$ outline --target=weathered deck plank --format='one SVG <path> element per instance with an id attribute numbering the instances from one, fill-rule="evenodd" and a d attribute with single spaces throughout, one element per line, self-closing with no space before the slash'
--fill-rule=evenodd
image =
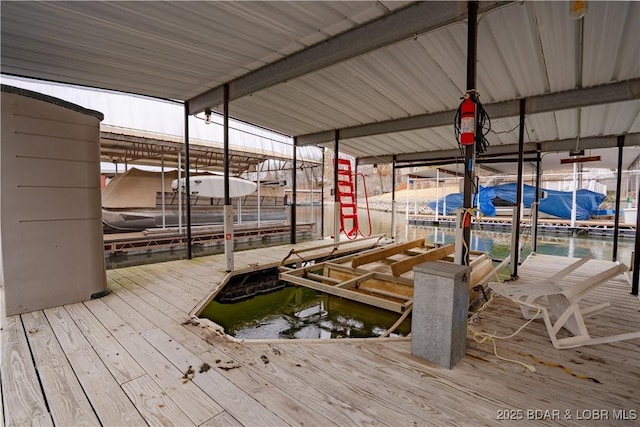
<path id="1" fill-rule="evenodd" d="M 78 303 L 65 306 L 65 308 L 78 327 L 82 330 L 84 336 L 101 358 L 101 359 L 114 378 L 121 384 L 142 376 L 146 373 L 135 360 L 118 342 L 115 338 L 89 310 L 83 303 Z"/>
<path id="2" fill-rule="evenodd" d="M 352 377 L 363 383 L 376 384 L 378 389 L 386 395 L 398 397 L 397 401 L 405 402 L 411 407 L 403 409 L 409 413 L 419 410 L 416 416 L 435 415 L 441 423 L 451 425 L 459 425 L 461 418 L 472 424 L 482 423 L 484 417 L 493 415 L 487 403 L 499 403 L 488 401 L 481 394 L 474 399 L 464 399 L 454 391 L 450 391 L 450 385 L 440 381 L 436 376 L 428 375 L 423 371 L 418 374 L 422 380 L 415 382 L 416 372 L 407 371 L 401 363 L 392 370 L 381 368 L 380 361 L 368 357 L 362 350 L 362 346 L 356 344 L 349 352 L 337 351 L 331 346 L 319 344 L 304 348 L 288 345 L 281 345 L 277 347 L 283 355 L 291 354 L 298 357 L 317 361 L 316 365 L 324 365 L 328 363 L 338 370 L 352 372 Z"/>
<path id="3" fill-rule="evenodd" d="M 584 425 L 589 420 L 575 420 L 576 410 L 607 410 L 610 418 L 605 425 L 632 425 L 638 421 L 613 419 L 613 410 L 628 410 L 640 408 L 637 381 L 640 377 L 639 340 L 563 350 L 554 350 L 543 324 L 536 320 L 511 339 L 497 341 L 499 355 L 535 366 L 537 372 L 529 372 L 520 365 L 496 358 L 491 342 L 474 343 L 469 333 L 467 356 L 451 371 L 410 356 L 410 340 L 338 340 L 329 343 L 303 342 L 234 342 L 205 327 L 206 322 L 190 321 L 189 311 L 225 278 L 223 255 L 108 271 L 109 287 L 114 293 L 101 299 L 2 320 L 2 353 L 0 367 L 5 424 L 61 424 L 55 388 L 50 385 L 54 380 L 76 383 L 77 400 L 96 403 L 97 386 L 86 382 L 94 378 L 107 378 L 107 394 L 126 395 L 129 403 L 115 414 L 101 415 L 99 405 L 79 404 L 95 424 L 120 418 L 133 407 L 149 425 L 179 425 L 228 426 L 265 424 L 348 425 L 360 424 L 477 425 L 497 425 L 499 410 L 568 410 L 575 419 L 520 419 L 517 425 Z M 596 289 L 584 301 L 585 306 L 609 300 L 614 308 L 586 321 L 593 336 L 635 331 L 640 323 L 640 300 L 630 296 L 627 281 L 621 276 Z M 496 298 L 479 317 L 473 328 L 507 336 L 525 323 L 518 308 L 505 298 Z M 520 268 L 520 279 L 533 284 L 565 267 L 572 260 L 539 257 Z M 256 262 L 273 263 L 287 256 L 292 246 L 279 247 L 236 253 L 236 269 L 253 269 Z M 581 282 L 607 266 L 607 261 L 591 261 L 559 282 L 561 287 Z M 580 376 L 593 377 L 601 382 L 572 376 L 557 364 Z M 192 379 L 182 377 L 190 365 L 194 371 Z M 42 355 L 51 348 L 55 357 L 47 361 Z M 203 362 L 210 364 L 210 371 L 198 372 Z M 536 363 L 530 354 L 547 364 Z M 298 246 L 313 248 L 314 242 Z M 126 424 L 141 424 L 139 419 Z M 42 395 L 41 380 L 47 397 Z M 47 403 L 54 417 L 49 416 Z"/>
<path id="4" fill-rule="evenodd" d="M 117 295 L 111 295 L 99 300 L 95 300 L 85 303 L 95 316 L 107 327 L 125 349 L 133 356 L 149 375 L 174 402 L 184 411 L 194 424 L 201 424 L 221 412 L 222 408 L 210 397 L 189 381 L 184 381 L 182 377 L 187 370 L 187 366 L 182 370 L 172 366 L 166 358 L 156 350 L 125 321 L 112 310 L 104 300 L 117 298 Z"/>
<path id="5" fill-rule="evenodd" d="M 167 335 L 158 329 L 143 332 L 144 338 L 166 357 L 177 368 L 189 366 L 193 372 L 189 379 L 210 396 L 215 396 L 219 404 L 236 419 L 245 425 L 254 425 L 261 424 L 275 426 L 287 426 L 285 422 L 238 387 L 218 373 L 214 364 L 213 368 L 202 360 L 191 353 Z"/>
<path id="6" fill-rule="evenodd" d="M 3 404 L 6 417 L 5 422 L 7 426 L 32 425 L 52 426 L 53 422 L 47 409 L 21 320 L 19 316 L 13 316 L 2 320 L 2 380 Z"/>
<path id="7" fill-rule="evenodd" d="M 255 384 L 268 384 L 270 389 L 278 389 L 288 396 L 284 405 L 280 402 L 278 413 L 281 417 L 286 417 L 288 413 L 299 413 L 303 416 L 306 408 L 316 413 L 311 418 L 326 417 L 319 425 L 375 424 L 378 420 L 362 410 L 367 405 L 359 399 L 350 399 L 344 400 L 325 387 L 316 387 L 320 377 L 314 377 L 317 381 L 310 382 L 304 373 L 311 375 L 300 363 L 296 364 L 291 363 L 281 364 L 271 352 L 254 352 L 251 347 L 230 345 L 222 343 L 208 353 L 201 356 L 208 362 L 214 364 L 216 360 L 224 361 L 231 361 L 237 363 L 242 367 L 250 367 L 244 371 L 250 376 Z M 236 368 L 228 373 L 235 374 Z M 301 415 L 299 419 L 308 419 Z M 329 373 L 324 373 L 325 378 Z"/>
<path id="8" fill-rule="evenodd" d="M 224 411 L 211 419 L 200 425 L 200 427 L 240 427 L 243 425 L 225 411 Z"/>
<path id="9" fill-rule="evenodd" d="M 143 416 L 147 424 L 151 426 L 195 426 L 193 422 L 167 394 L 167 393 L 152 380 L 148 374 L 128 382 L 122 385 L 124 390 Z"/>
<path id="10" fill-rule="evenodd" d="M 102 425 L 110 426 L 135 425 L 144 425 L 144 420 L 111 374 L 63 307 L 45 310 L 44 312 L 81 385 L 98 417 Z"/>
<path id="11" fill-rule="evenodd" d="M 47 400 L 55 425 L 91 426 L 99 423 L 98 419 L 91 406 L 77 378 L 42 311 L 36 311 L 21 316 L 27 333 L 27 338 L 29 342 Z"/>

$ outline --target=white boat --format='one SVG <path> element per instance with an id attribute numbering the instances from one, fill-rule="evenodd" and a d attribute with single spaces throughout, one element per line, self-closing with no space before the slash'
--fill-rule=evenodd
<path id="1" fill-rule="evenodd" d="M 111 180 L 102 193 L 102 208 L 103 222 L 109 227 L 120 230 L 136 231 L 163 227 L 162 196 L 162 180 L 161 173 L 140 170 L 133 168 Z M 221 225 L 224 221 L 223 211 L 224 199 L 223 177 L 218 175 L 201 175 L 191 177 L 191 224 L 196 225 Z M 230 193 L 234 210 L 234 222 L 250 223 L 258 220 L 258 208 L 257 183 L 230 176 Z M 287 209 L 283 182 L 260 184 L 260 222 L 285 222 L 287 218 Z M 165 172 L 164 227 L 177 227 L 180 221 L 177 171 Z M 186 224 L 186 210 L 183 205 L 182 214 L 182 225 Z"/>
<path id="2" fill-rule="evenodd" d="M 224 176 L 216 175 L 200 176 L 190 177 L 190 191 L 192 195 L 214 198 L 224 198 Z M 229 177 L 229 197 L 233 198 L 246 196 L 257 191 L 257 183 L 236 177 Z M 178 182 L 179 180 L 183 191 L 186 191 L 186 178 L 172 180 L 172 187 L 176 192 L 178 189 Z"/>

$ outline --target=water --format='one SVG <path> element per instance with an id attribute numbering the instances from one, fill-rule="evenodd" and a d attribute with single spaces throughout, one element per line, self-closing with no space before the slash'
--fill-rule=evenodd
<path id="1" fill-rule="evenodd" d="M 252 339 L 292 339 L 366 337 L 379 336 L 397 320 L 398 314 L 320 293 L 303 287 L 288 287 L 266 295 L 259 295 L 248 300 L 231 304 L 211 303 L 202 314 L 225 328 L 226 332 L 239 338 Z M 538 253 L 574 257 L 583 257 L 590 255 L 596 259 L 612 260 L 613 238 L 601 237 L 539 235 Z M 446 244 L 455 242 L 455 231 L 450 228 L 408 225 L 404 214 L 397 217 L 397 241 L 402 242 L 425 237 L 428 244 Z M 511 234 L 503 232 L 472 230 L 470 249 L 488 253 L 495 259 L 502 259 L 510 254 Z M 372 211 L 372 234 L 391 234 L 391 213 Z M 621 262 L 629 263 L 634 244 L 633 239 L 619 239 L 618 258 Z M 317 207 L 312 219 L 309 208 L 300 207 L 297 212 L 298 222 L 320 221 L 320 216 Z M 531 238 L 526 230 L 521 235 L 521 261 L 531 253 Z M 330 234 L 333 227 L 333 213 L 331 207 L 325 207 L 325 234 Z M 410 318 L 398 328 L 397 335 L 406 335 L 410 330 Z M 315 227 L 316 237 L 319 237 L 319 227 Z M 366 223 L 363 230 L 367 235 Z"/>
<path id="2" fill-rule="evenodd" d="M 613 237 L 559 236 L 540 234 L 538 242 L 538 252 L 544 254 L 577 257 L 589 255 L 596 259 L 611 260 L 613 251 Z M 406 216 L 402 213 L 397 215 L 397 241 L 402 242 L 425 237 L 428 244 L 439 243 L 452 243 L 455 239 L 453 228 L 443 228 L 407 225 Z M 106 261 L 108 269 L 174 260 L 186 258 L 186 247 L 177 247 L 169 251 L 149 251 L 145 253 L 106 255 Z M 473 250 L 487 251 L 496 259 L 504 258 L 509 254 L 510 234 L 502 232 L 472 230 L 471 246 Z M 297 223 L 315 223 L 312 235 L 316 240 L 320 238 L 321 207 L 317 205 L 313 208 L 300 206 L 297 210 Z M 391 235 L 391 212 L 371 211 L 372 225 L 371 233 Z M 634 239 L 624 238 L 619 239 L 618 259 L 629 266 L 634 245 Z M 195 245 L 192 250 L 195 257 L 223 253 L 223 245 L 213 245 L 205 246 Z M 324 223 L 325 236 L 333 233 L 333 206 L 328 204 L 325 208 Z M 527 230 L 521 236 L 522 250 L 521 261 L 531 252 L 531 240 Z M 238 244 L 239 249 L 248 249 L 265 246 L 262 242 L 256 241 Z M 369 234 L 368 223 L 365 214 L 361 209 L 360 214 L 361 227 L 364 234 Z M 281 239 L 272 239 L 270 245 L 290 243 L 288 236 Z"/>
<path id="3" fill-rule="evenodd" d="M 580 236 L 539 234 L 537 252 L 543 254 L 573 257 L 583 257 L 590 255 L 595 259 L 612 260 L 613 250 L 613 237 L 605 236 Z M 416 226 L 407 224 L 405 213 L 397 214 L 396 229 L 396 236 L 399 243 L 425 237 L 427 244 L 442 243 L 453 243 L 455 239 L 455 232 L 453 228 L 446 227 Z M 510 254 L 511 233 L 478 230 L 472 229 L 470 243 L 471 249 L 489 253 L 495 259 L 501 259 Z M 391 212 L 371 211 L 372 225 L 372 234 L 384 234 L 391 235 Z M 634 249 L 634 239 L 621 237 L 618 242 L 618 260 L 630 266 L 631 254 Z M 531 253 L 531 238 L 529 230 L 522 230 L 521 235 L 521 262 Z M 326 206 L 325 211 L 325 234 L 330 235 L 333 229 L 333 212 L 331 206 Z M 311 215 L 303 208 L 298 208 L 298 215 L 299 221 L 306 221 Z M 364 233 L 368 234 L 368 226 L 364 212 L 360 211 L 361 228 Z M 316 212 L 315 218 L 320 218 Z"/>
<path id="4" fill-rule="evenodd" d="M 224 304 L 213 301 L 200 316 L 209 318 L 224 327 L 226 332 L 238 338 L 249 339 L 317 339 L 370 337 L 382 335 L 397 319 L 399 314 L 375 309 L 359 303 L 324 294 L 308 288 L 291 286 L 268 294 L 259 295 L 247 300 L 230 304 Z M 408 319 L 399 327 L 395 336 L 406 335 L 410 330 L 410 323 Z"/>

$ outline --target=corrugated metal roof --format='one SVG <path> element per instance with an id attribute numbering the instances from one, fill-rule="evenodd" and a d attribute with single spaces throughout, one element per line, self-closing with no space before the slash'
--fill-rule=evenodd
<path id="1" fill-rule="evenodd" d="M 284 58 L 383 16 L 387 17 L 412 2 L 337 2 L 1 2 L 2 72 L 185 101 Z M 231 102 L 231 116 L 294 136 L 456 109 L 465 86 L 467 24 L 461 19 L 444 19 L 440 28 L 260 90 Z M 591 2 L 583 23 L 569 18 L 569 2 L 516 2 L 487 12 L 478 21 L 478 46 L 477 87 L 485 104 L 640 78 L 640 2 Z M 638 93 L 625 102 L 528 115 L 525 140 L 534 142 L 640 131 Z M 341 140 L 341 151 L 359 157 L 456 149 L 452 126 L 367 136 Z M 494 133 L 488 135 L 491 145 L 508 145 L 517 143 L 517 118 L 494 119 Z M 449 4 L 434 2 L 426 6 L 445 11 Z M 450 3 L 452 10 L 461 3 Z"/>
<path id="2" fill-rule="evenodd" d="M 97 2 L 84 1 L 80 2 L 2 2 L 2 71 L 6 73 L 136 93 L 163 98 L 186 100 L 216 85 L 223 83 L 350 28 L 402 6 L 405 2 L 193 2 Z"/>
<path id="3" fill-rule="evenodd" d="M 292 135 L 303 134 L 452 109 L 457 106 L 466 78 L 466 24 L 459 23 L 377 51 L 265 90 L 257 95 L 237 100 L 232 103 L 235 112 L 267 127 L 276 127 Z M 577 58 L 581 55 L 577 36 L 579 23 L 569 17 L 567 2 L 528 2 L 494 10 L 479 20 L 478 86 L 483 103 L 488 103 L 573 89 L 580 86 L 576 65 Z M 640 11 L 640 7 L 627 2 L 623 4 L 592 3 L 584 24 L 583 85 L 588 86 L 640 77 L 640 68 L 636 41 L 631 32 L 622 38 L 620 16 L 634 16 Z M 377 155 L 386 149 L 386 153 L 414 152 L 456 148 L 452 127 L 439 136 L 415 131 L 342 141 L 341 150 L 357 157 Z M 583 108 L 582 113 L 580 136 L 607 135 L 628 132 L 637 115 L 640 103 L 633 101 L 612 105 Z M 578 110 L 533 115 L 528 120 L 526 139 L 536 142 L 578 137 Z M 517 131 L 509 136 L 491 134 L 489 138 L 492 144 L 517 144 Z M 514 128 L 517 119 L 494 121 L 497 132 Z M 617 124 L 603 123 L 602 111 L 610 111 Z M 371 154 L 371 146 L 363 143 L 363 139 L 382 146 Z M 597 68 L 609 70 L 594 79 Z M 606 39 L 606 43 L 589 43 L 593 38 Z M 616 28 L 615 37 L 607 39 L 610 28 Z M 617 65 L 601 66 L 603 60 Z M 627 57 L 638 59 L 634 64 Z"/>

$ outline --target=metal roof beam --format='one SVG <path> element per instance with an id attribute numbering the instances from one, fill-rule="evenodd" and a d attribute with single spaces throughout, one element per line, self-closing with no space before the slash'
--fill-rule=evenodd
<path id="1" fill-rule="evenodd" d="M 467 12 L 467 2 L 454 2 L 436 1 L 434 2 L 419 2 L 395 11 L 377 19 L 349 30 L 283 58 L 229 82 L 229 99 L 234 100 L 258 91 L 370 52 L 465 19 Z M 222 84 L 188 100 L 190 115 L 192 115 L 221 104 L 223 96 Z M 510 1 L 481 1 L 478 12 L 483 13 L 503 5 L 511 3 Z"/>
<path id="2" fill-rule="evenodd" d="M 444 150 L 415 153 L 400 154 L 396 155 L 396 164 L 415 162 L 437 160 L 448 160 L 462 157 L 459 149 L 451 149 L 449 150 Z M 570 151 L 576 149 L 576 138 L 551 141 L 525 143 L 524 153 L 534 153 L 536 150 L 536 143 L 541 144 L 541 152 L 557 152 Z M 606 136 L 586 137 L 580 138 L 579 149 L 592 149 L 617 148 L 617 135 L 608 135 Z M 478 159 L 483 159 L 507 155 L 513 155 L 518 153 L 518 144 L 507 144 L 503 145 L 489 146 L 486 152 Z M 360 165 L 390 162 L 392 161 L 391 156 L 377 156 L 375 157 L 364 157 L 357 159 Z M 625 146 L 640 146 L 640 133 L 626 134 L 625 141 Z"/>
<path id="3" fill-rule="evenodd" d="M 633 79 L 622 82 L 547 94 L 526 98 L 525 111 L 526 115 L 557 111 L 632 100 L 640 98 L 640 79 Z M 347 139 L 443 126 L 452 125 L 456 110 L 447 111 L 427 114 L 355 126 L 347 128 L 339 129 L 340 139 L 348 145 Z M 519 100 L 507 101 L 483 105 L 488 115 L 493 119 L 519 116 Z M 323 143 L 332 141 L 335 130 L 328 130 L 315 133 L 297 136 L 298 146 Z"/>

